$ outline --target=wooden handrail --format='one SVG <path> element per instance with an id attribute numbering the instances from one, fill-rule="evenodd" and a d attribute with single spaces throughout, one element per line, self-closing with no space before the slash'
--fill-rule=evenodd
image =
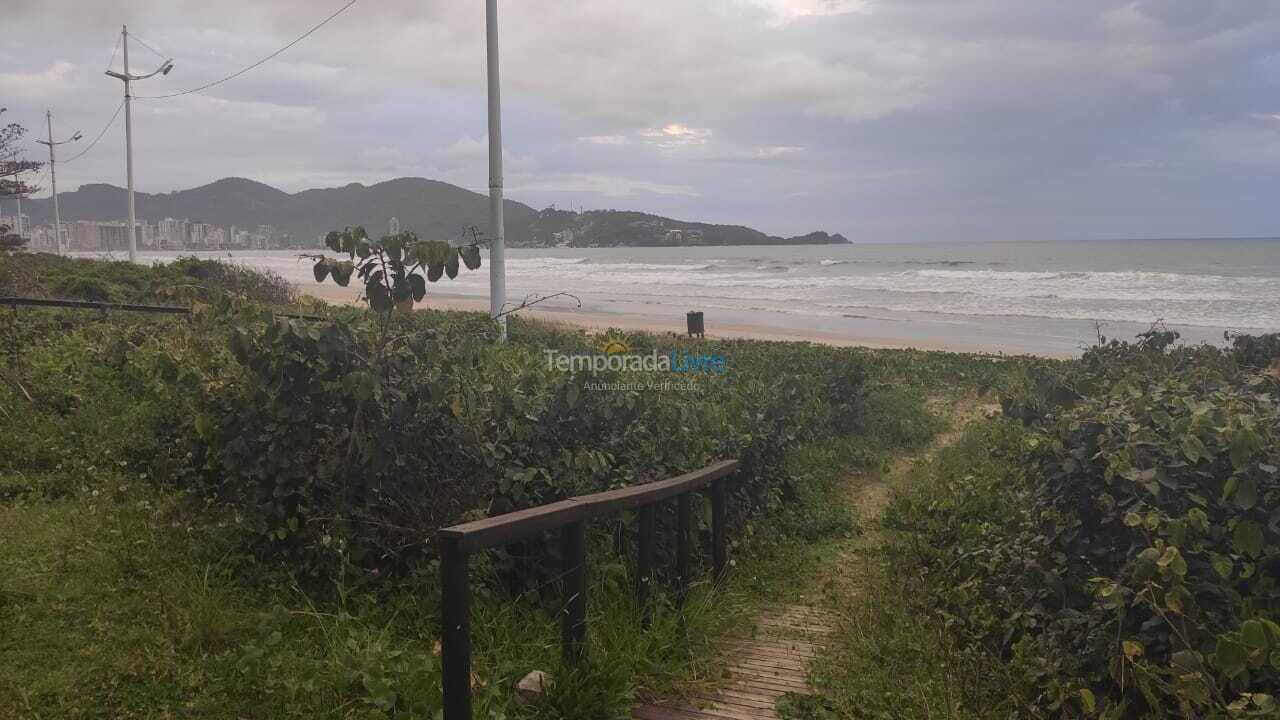
<path id="1" fill-rule="evenodd" d="M 70 300 L 14 297 L 2 297 L 0 301 L 0 305 L 8 305 L 12 307 L 22 306 L 45 307 L 71 309 L 117 310 L 161 314 L 190 314 L 190 308 L 179 306 L 166 306 Z"/>
<path id="2" fill-rule="evenodd" d="M 471 669 L 469 555 L 478 550 L 509 544 L 544 531 L 561 529 L 562 559 L 566 598 L 562 619 L 563 656 L 571 663 L 581 658 L 586 649 L 586 556 L 585 523 L 591 519 L 637 507 L 641 511 L 636 594 L 641 607 L 646 609 L 652 580 L 656 505 L 673 497 L 677 499 L 677 595 L 682 599 L 687 594 L 691 553 L 691 493 L 709 487 L 712 504 L 712 548 L 714 573 L 719 577 L 727 567 L 725 478 L 739 470 L 738 460 L 725 460 L 696 471 L 665 480 L 576 497 L 554 503 L 444 528 L 437 533 L 441 567 L 442 682 L 445 720 L 471 720 Z"/>
<path id="3" fill-rule="evenodd" d="M 737 470 L 740 463 L 734 459 L 716 463 L 705 468 L 669 479 L 576 497 L 550 504 L 517 511 L 445 528 L 438 531 L 439 537 L 454 539 L 459 550 L 470 552 L 500 545 L 506 545 L 543 531 L 559 528 L 572 522 L 589 519 L 658 502 L 702 487 Z"/>
<path id="4" fill-rule="evenodd" d="M 161 314 L 192 315 L 191 308 L 183 306 L 151 305 L 74 300 L 15 297 L 0 297 L 0 306 L 7 305 L 14 309 L 20 306 L 93 310 L 105 311 L 110 310 Z M 278 317 L 316 321 L 324 321 L 329 319 L 318 316 L 284 313 L 273 313 Z"/>

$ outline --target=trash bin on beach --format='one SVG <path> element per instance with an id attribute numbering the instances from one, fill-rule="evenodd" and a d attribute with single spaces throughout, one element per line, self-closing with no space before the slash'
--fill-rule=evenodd
<path id="1" fill-rule="evenodd" d="M 688 333 L 690 337 L 696 336 L 700 338 L 705 337 L 704 322 L 704 313 L 699 311 L 691 311 L 687 313 Z"/>

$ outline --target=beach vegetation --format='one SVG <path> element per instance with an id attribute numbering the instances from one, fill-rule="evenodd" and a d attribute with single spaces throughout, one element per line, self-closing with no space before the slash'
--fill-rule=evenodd
<path id="1" fill-rule="evenodd" d="M 561 373 L 547 366 L 543 349 L 588 353 L 600 340 L 591 334 L 512 317 L 509 344 L 495 344 L 493 324 L 485 315 L 447 312 L 383 313 L 294 302 L 287 284 L 228 263 L 190 260 L 150 268 L 32 254 L 0 259 L 3 294 L 111 299 L 144 304 L 190 303 L 189 317 L 0 307 L 0 664 L 0 704 L 23 717 L 151 717 L 166 713 L 218 717 L 415 717 L 439 711 L 436 528 L 588 492 L 669 477 L 727 456 L 742 459 L 744 477 L 732 487 L 734 573 L 724 587 L 699 581 L 679 611 L 667 593 L 658 593 L 647 630 L 632 597 L 630 543 L 636 519 L 626 514 L 591 527 L 590 662 L 570 669 L 558 660 L 558 545 L 545 537 L 475 558 L 476 701 L 488 717 L 625 717 L 635 699 L 674 693 L 685 680 L 710 677 L 713 642 L 761 601 L 791 592 L 812 538 L 857 532 L 847 508 L 835 499 L 844 467 L 881 464 L 893 448 L 923 444 L 941 426 L 925 406 L 927 377 L 969 370 L 939 354 L 841 349 L 804 344 L 627 334 L 634 352 L 683 350 L 726 357 L 727 372 L 702 374 L 678 391 L 593 392 L 587 382 L 619 380 L 624 371 Z M 545 705 L 516 707 L 510 686 L 531 669 L 547 670 L 560 680 Z M 668 537 L 675 520 L 666 508 L 659 515 L 659 536 Z M 661 543 L 658 561 L 668 568 L 672 549 Z M 700 543 L 709 542 L 704 518 L 697 512 Z"/>
<path id="2" fill-rule="evenodd" d="M 1280 383 L 1268 370 L 1276 361 L 1277 336 L 1237 337 L 1229 347 L 1176 345 L 1177 335 L 1158 326 L 1130 343 L 1112 340 L 1088 350 L 1078 362 L 1023 364 L 1002 387 L 1005 418 L 974 423 L 959 442 L 919 468 L 892 501 L 883 519 L 889 536 L 881 561 L 886 569 L 829 656 L 821 660 L 826 700 L 843 717 L 915 716 L 1064 718 L 1275 717 L 1280 672 L 1280 594 L 1275 571 L 1280 558 L 1280 445 Z M 858 632 L 870 619 L 882 632 Z"/>
<path id="3" fill-rule="evenodd" d="M 364 284 L 363 297 L 373 311 L 386 314 L 395 308 L 409 310 L 426 296 L 428 282 L 434 283 L 446 276 L 451 280 L 456 278 L 462 265 L 469 270 L 479 269 L 481 262 L 479 231 L 474 228 L 469 229 L 469 242 L 458 246 L 444 240 L 421 240 L 411 231 L 386 236 L 379 240 L 371 239 L 363 227 L 348 228 L 342 231 L 333 231 L 326 234 L 325 245 L 332 252 L 347 256 L 348 260 L 338 260 L 322 255 L 312 256 L 315 281 L 323 283 L 328 278 L 341 287 L 347 287 L 353 274 Z"/>

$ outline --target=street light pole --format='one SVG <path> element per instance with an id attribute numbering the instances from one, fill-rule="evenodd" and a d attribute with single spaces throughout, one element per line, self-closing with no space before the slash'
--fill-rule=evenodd
<path id="1" fill-rule="evenodd" d="M 491 316 L 497 321 L 500 341 L 505 342 L 507 338 L 507 326 L 506 317 L 501 315 L 505 305 L 505 239 L 503 209 L 503 173 L 498 33 L 497 20 L 497 0 L 487 0 L 486 9 L 488 96 L 489 179 L 490 199 L 490 232 L 492 239 L 490 258 L 490 298 Z"/>
<path id="2" fill-rule="evenodd" d="M 129 71 L 128 37 L 127 26 L 122 26 L 123 66 L 123 73 L 117 73 L 111 70 L 106 71 L 106 75 L 122 80 L 124 84 L 124 99 L 126 138 L 126 164 L 127 168 L 129 257 L 130 262 L 136 262 L 137 254 L 137 244 L 133 170 L 131 116 L 131 82 L 148 78 L 158 74 L 168 74 L 173 68 L 172 59 L 166 59 L 159 69 L 144 75 L 132 75 Z"/>
<path id="3" fill-rule="evenodd" d="M 135 263 L 137 258 L 137 244 L 133 168 L 131 120 L 131 77 L 129 71 L 129 54 L 127 25 L 122 27 L 123 62 L 126 144 L 127 187 L 128 199 L 128 250 L 130 263 Z"/>
<path id="4" fill-rule="evenodd" d="M 37 142 L 48 146 L 50 159 L 49 163 L 51 179 L 52 193 L 55 216 L 55 222 L 54 226 L 56 250 L 57 254 L 61 255 L 63 251 L 62 231 L 61 226 L 59 204 L 56 181 L 56 169 L 55 146 L 76 141 L 82 137 L 79 131 L 67 140 L 57 142 L 53 141 L 52 118 L 51 110 L 47 110 L 47 121 L 48 137 L 47 141 L 38 140 Z"/>

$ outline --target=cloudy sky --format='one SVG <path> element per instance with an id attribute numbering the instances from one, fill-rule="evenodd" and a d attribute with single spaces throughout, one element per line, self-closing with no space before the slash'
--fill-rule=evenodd
<path id="1" fill-rule="evenodd" d="M 1161 0 L 1149 2 L 993 0 L 503 0 L 501 17 L 508 196 L 536 206 L 639 209 L 683 218 L 747 224 L 782 235 L 825 229 L 859 240 L 1033 239 L 1280 234 L 1280 0 Z M 193 187 L 229 175 L 247 176 L 291 191 L 416 174 L 486 191 L 483 0 L 361 0 L 298 46 L 260 68 L 205 93 L 134 104 L 136 187 L 153 192 Z M 271 53 L 344 4 L 347 0 L 4 0 L 0 5 L 0 103 L 14 119 L 43 134 L 44 109 L 54 109 L 57 134 L 82 129 L 91 141 L 120 104 L 121 83 L 104 76 L 122 25 L 177 63 L 174 73 L 137 84 L 138 96 L 178 91 L 216 79 Z M 96 181 L 124 185 L 123 117 L 91 152 L 58 170 L 62 190 Z M 150 71 L 161 59 L 140 44 L 131 45 L 131 70 Z"/>

